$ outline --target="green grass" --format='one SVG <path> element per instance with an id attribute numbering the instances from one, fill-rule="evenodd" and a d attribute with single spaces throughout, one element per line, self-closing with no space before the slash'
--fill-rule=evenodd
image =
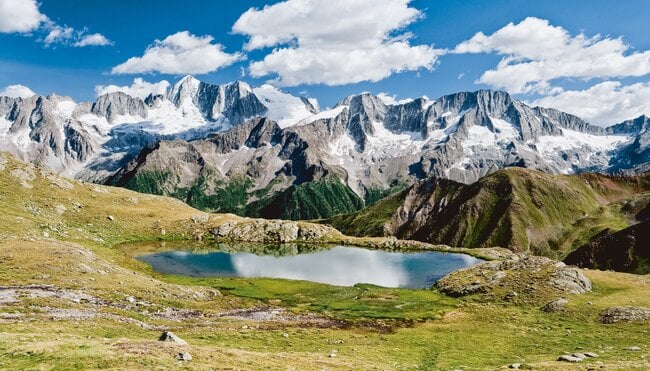
<path id="1" fill-rule="evenodd" d="M 9 172 L 28 166 L 11 158 L 0 173 L 0 282 L 6 285 L 51 285 L 60 289 L 78 291 L 101 299 L 101 305 L 48 297 L 21 297 L 18 302 L 0 304 L 0 369 L 157 369 L 179 367 L 175 354 L 188 350 L 194 359 L 183 366 L 194 369 L 223 368 L 260 369 L 495 369 L 516 362 L 538 369 L 585 369 L 587 361 L 577 365 L 555 363 L 557 356 L 580 349 L 598 353 L 608 369 L 647 369 L 649 322 L 603 325 L 596 322 L 600 312 L 613 305 L 650 306 L 649 277 L 610 272 L 586 271 L 594 286 L 594 292 L 582 295 L 566 295 L 570 302 L 565 313 L 551 314 L 540 311 L 538 303 L 510 302 L 478 296 L 457 299 L 445 296 L 435 290 L 390 289 L 372 286 L 338 287 L 301 281 L 235 278 L 195 278 L 160 275 L 116 246 L 126 241 L 190 238 L 202 228 L 227 221 L 242 221 L 232 216 L 212 215 L 206 225 L 191 221 L 200 212 L 170 198 L 138 194 L 131 191 L 70 181 L 72 189 L 38 170 L 30 188 L 25 188 Z M 269 307 L 283 310 L 288 319 L 271 321 L 239 320 L 221 316 L 232 310 Z M 53 319 L 52 309 L 95 309 L 99 315 L 89 319 Z M 157 339 L 163 329 L 170 329 L 190 344 L 186 347 L 160 343 Z M 195 313 L 179 320 L 158 315 L 158 313 Z M 642 346 L 642 352 L 623 351 L 624 346 Z M 132 296 L 145 305 L 131 305 L 125 297 Z M 173 243 L 161 240 L 156 247 L 162 250 Z M 57 204 L 65 207 L 64 213 L 57 213 Z M 327 356 L 335 349 L 337 357 Z"/>
<path id="2" fill-rule="evenodd" d="M 509 168 L 485 177 L 473 184 L 465 185 L 442 179 L 430 179 L 354 213 L 338 216 L 325 221 L 347 234 L 358 236 L 382 236 L 386 234 L 438 244 L 471 248 L 493 246 L 501 246 L 517 251 L 527 251 L 555 258 L 562 258 L 596 234 L 607 228 L 618 230 L 627 227 L 636 214 L 647 205 L 650 193 L 649 176 L 629 177 L 610 177 L 590 174 L 566 176 L 562 175 L 551 175 L 525 169 Z M 396 222 L 396 210 L 403 205 L 409 193 L 409 210 L 410 214 L 421 213 L 417 219 Z"/>

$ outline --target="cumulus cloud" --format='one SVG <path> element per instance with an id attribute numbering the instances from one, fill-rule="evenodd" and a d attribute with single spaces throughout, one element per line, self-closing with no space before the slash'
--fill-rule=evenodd
<path id="1" fill-rule="evenodd" d="M 158 82 L 152 83 L 146 81 L 141 78 L 135 78 L 130 86 L 104 85 L 98 85 L 95 87 L 95 91 L 98 96 L 113 92 L 123 92 L 131 96 L 143 99 L 152 94 L 156 95 L 159 94 L 165 94 L 170 85 L 169 81 L 163 80 Z"/>
<path id="2" fill-rule="evenodd" d="M 142 57 L 133 57 L 124 62 L 112 68 L 111 74 L 128 74 L 157 72 L 167 74 L 205 74 L 230 65 L 244 57 L 241 53 L 229 54 L 223 51 L 223 45 L 217 43 L 213 44 L 214 37 L 208 35 L 202 36 L 196 36 L 186 31 L 182 31 L 169 36 L 162 40 L 157 40 L 146 49 Z"/>
<path id="3" fill-rule="evenodd" d="M 248 36 L 249 40 L 244 46 L 246 50 L 274 48 L 263 60 L 252 62 L 248 69 L 253 77 L 276 75 L 275 84 L 283 86 L 293 86 L 303 84 L 339 85 L 364 81 L 379 81 L 397 72 L 417 70 L 421 68 L 432 69 L 441 51 L 427 45 L 411 45 L 412 35 L 403 31 L 405 27 L 422 17 L 422 12 L 409 6 L 410 0 L 289 0 L 259 9 L 252 8 L 242 14 L 233 27 L 233 32 Z"/>
<path id="4" fill-rule="evenodd" d="M 532 103 L 540 106 L 554 108 L 574 114 L 592 123 L 604 126 L 614 124 L 637 117 L 643 114 L 650 115 L 650 83 L 637 83 L 625 86 L 616 81 L 605 81 L 584 90 L 565 91 L 555 95 L 542 98 Z"/>
<path id="5" fill-rule="evenodd" d="M 598 35 L 591 37 L 581 34 L 572 37 L 565 28 L 550 25 L 548 20 L 530 17 L 517 24 L 510 23 L 488 36 L 481 32 L 456 46 L 453 53 L 493 53 L 504 56 L 495 68 L 483 73 L 478 82 L 505 89 L 512 93 L 547 93 L 552 90 L 551 81 L 562 78 L 579 78 L 583 79 L 624 77 L 629 76 L 642 76 L 650 73 L 650 51 L 629 52 L 630 48 L 621 38 L 611 38 Z"/>
<path id="6" fill-rule="evenodd" d="M 0 33 L 23 33 L 36 32 L 45 36 L 38 39 L 48 46 L 55 44 L 73 45 L 78 47 L 82 47 L 92 45 L 99 45 L 103 46 L 113 44 L 104 35 L 97 33 L 88 35 L 86 29 L 77 31 L 73 28 L 66 25 L 62 26 L 51 20 L 44 14 L 41 13 L 39 9 L 40 4 L 33 0 L 0 0 Z"/>
<path id="7" fill-rule="evenodd" d="M 41 24 L 47 17 L 40 13 L 39 6 L 35 0 L 0 0 L 0 33 L 27 33 L 35 30 L 39 28 Z"/>
<path id="8" fill-rule="evenodd" d="M 99 33 L 93 33 L 95 34 L 84 35 L 77 41 L 74 44 L 75 47 L 96 46 L 103 46 L 110 45 L 113 43 L 103 35 Z"/>
<path id="9" fill-rule="evenodd" d="M 5 96 L 13 98 L 28 98 L 37 94 L 27 87 L 19 84 L 11 85 L 6 87 L 0 91 L 0 96 Z"/>

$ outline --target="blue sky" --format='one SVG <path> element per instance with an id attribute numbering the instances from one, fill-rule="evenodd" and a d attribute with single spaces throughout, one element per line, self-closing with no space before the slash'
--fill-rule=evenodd
<path id="1" fill-rule="evenodd" d="M 278 1 L 167 1 L 163 0 L 109 1 L 42 0 L 37 6 L 41 16 L 48 18 L 28 31 L 12 32 L 9 25 L 3 29 L 2 2 L 18 7 L 35 0 L 0 0 L 0 88 L 20 83 L 39 94 L 54 92 L 81 100 L 95 99 L 97 85 L 129 85 L 137 76 L 151 82 L 167 80 L 172 83 L 185 74 L 152 72 L 115 74 L 114 68 L 132 57 L 141 57 L 153 42 L 185 30 L 195 37 L 212 36 L 211 44 L 221 44 L 226 55 L 238 55 L 237 60 L 206 73 L 194 73 L 202 81 L 220 83 L 242 79 L 255 86 L 276 78 L 275 84 L 292 93 L 317 98 L 323 107 L 331 105 L 346 95 L 367 91 L 395 95 L 398 99 L 425 95 L 433 98 L 453 92 L 485 88 L 504 89 L 529 102 L 539 102 L 562 109 L 571 104 L 587 104 L 595 97 L 618 103 L 594 113 L 594 107 L 574 108 L 575 112 L 603 124 L 648 111 L 648 71 L 634 66 L 650 64 L 650 47 L 649 2 L 640 0 L 612 1 L 518 1 L 512 0 L 466 1 L 381 0 L 402 4 L 406 27 L 392 28 L 387 20 L 387 37 L 410 34 L 402 61 L 380 52 L 391 40 L 359 39 L 359 44 L 378 53 L 404 72 L 390 70 L 383 78 L 378 59 L 354 61 L 360 70 L 343 73 L 336 69 L 345 68 L 335 61 L 348 50 L 356 50 L 354 44 L 346 41 L 345 34 L 310 34 L 245 50 L 246 43 L 284 27 L 275 23 L 277 16 L 267 17 L 261 7 Z M 550 74 L 540 79 L 528 81 L 522 86 L 508 80 L 506 71 L 492 80 L 482 77 L 488 70 L 496 70 L 498 62 L 509 56 L 525 62 L 535 50 L 535 39 L 515 52 L 507 52 L 510 39 L 504 38 L 465 46 L 470 52 L 450 52 L 479 32 L 489 36 L 511 23 L 518 25 L 530 16 L 548 23 L 531 22 L 527 29 L 542 38 L 555 27 L 561 28 L 573 39 L 582 34 L 588 39 L 601 35 L 586 44 L 621 38 L 627 49 L 623 51 L 604 51 L 600 56 L 567 47 L 567 52 L 549 61 L 541 57 L 543 64 L 563 66 L 584 58 L 584 71 L 580 65 L 558 76 Z M 339 46 L 343 54 L 334 54 L 331 64 L 316 70 L 289 74 L 278 80 L 278 71 L 284 71 L 282 54 L 276 61 L 258 66 L 263 76 L 252 76 L 251 63 L 262 61 L 277 48 L 295 48 L 297 52 L 328 51 Z M 371 23 L 381 23 L 392 14 L 383 14 L 381 7 L 335 17 L 329 16 L 328 9 L 316 9 L 312 20 L 301 19 L 306 34 L 312 28 L 327 29 L 350 18 L 359 23 L 360 14 L 371 14 Z M 250 7 L 260 9 L 249 23 L 241 25 L 244 32 L 233 32 L 233 26 Z M 101 33 L 108 45 L 73 46 L 87 36 Z M 71 29 L 71 36 L 47 44 L 44 40 L 53 29 Z M 614 60 L 608 53 L 623 57 L 620 66 L 599 66 L 597 59 Z M 380 81 L 356 81 L 375 68 L 379 70 L 368 78 Z M 361 23 L 359 33 L 370 32 L 376 26 Z M 305 81 L 305 76 L 322 76 L 322 81 Z M 541 49 L 542 53 L 553 55 L 555 48 Z M 269 21 L 268 30 L 258 26 L 265 20 Z M 295 61 L 287 59 L 286 64 L 302 60 L 298 52 Z M 349 32 L 348 37 L 354 39 L 357 32 Z M 414 12 L 419 12 L 417 16 L 407 17 Z M 625 58 L 636 53 L 635 59 Z"/>

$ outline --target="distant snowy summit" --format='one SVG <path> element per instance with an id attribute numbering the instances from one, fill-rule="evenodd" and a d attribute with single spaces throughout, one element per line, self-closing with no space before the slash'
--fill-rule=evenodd
<path id="1" fill-rule="evenodd" d="M 189 151 L 199 164 L 212 166 L 222 180 L 238 176 L 251 178 L 257 189 L 267 187 L 276 177 L 283 177 L 277 189 L 333 173 L 360 196 L 370 188 L 387 189 L 394 183 L 431 176 L 443 177 L 468 183 L 504 167 L 521 166 L 552 173 L 573 173 L 589 171 L 611 173 L 649 171 L 648 120 L 645 116 L 606 128 L 591 125 L 575 116 L 555 110 L 529 106 L 502 92 L 484 90 L 447 95 L 436 100 L 422 98 L 397 102 L 367 93 L 347 97 L 331 108 L 321 110 L 315 101 L 287 94 L 270 85 L 254 88 L 241 81 L 221 85 L 209 84 L 186 75 L 165 93 L 140 99 L 118 91 L 102 95 L 94 102 L 76 103 L 69 98 L 56 95 L 21 98 L 0 97 L 0 150 L 8 151 L 23 159 L 46 166 L 67 176 L 100 182 L 143 165 L 143 159 L 154 156 L 171 141 L 176 141 L 178 157 Z M 230 145 L 218 149 L 200 143 L 215 143 L 220 141 Z M 258 118 L 267 118 L 260 127 Z"/>

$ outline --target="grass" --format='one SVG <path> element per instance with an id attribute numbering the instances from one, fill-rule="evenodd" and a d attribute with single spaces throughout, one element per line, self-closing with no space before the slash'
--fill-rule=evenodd
<path id="1" fill-rule="evenodd" d="M 399 238 L 408 238 L 433 243 L 473 248 L 491 246 L 500 246 L 519 251 L 527 251 L 555 258 L 562 258 L 606 228 L 617 230 L 627 227 L 636 214 L 647 204 L 650 193 L 650 181 L 647 176 L 631 177 L 610 177 L 594 174 L 572 175 L 552 175 L 519 168 L 509 168 L 487 176 L 473 184 L 466 185 L 442 179 L 429 179 L 354 213 L 334 217 L 325 221 L 347 234 L 358 236 L 376 236 L 393 235 Z M 406 201 L 409 214 L 417 216 L 404 221 L 396 216 L 396 212 Z"/>
<path id="2" fill-rule="evenodd" d="M 567 296 L 570 302 L 565 313 L 551 314 L 540 311 L 538 303 L 487 300 L 481 296 L 453 299 L 433 290 L 390 289 L 366 285 L 338 287 L 307 282 L 269 279 L 199 278 L 160 275 L 116 246 L 129 241 L 160 240 L 161 249 L 172 240 L 195 237 L 211 225 L 241 219 L 231 215 L 211 215 L 206 223 L 198 223 L 191 218 L 208 216 L 176 200 L 71 181 L 67 184 L 37 169 L 28 189 L 10 172 L 28 166 L 8 157 L 0 174 L 0 279 L 3 286 L 47 285 L 66 292 L 83 293 L 99 299 L 101 304 L 54 297 L 30 297 L 24 292 L 17 302 L 0 301 L 0 369 L 156 369 L 178 367 L 177 353 L 189 351 L 194 360 L 180 366 L 196 369 L 220 368 L 255 369 L 494 369 L 518 362 L 536 369 L 584 369 L 588 361 L 575 365 L 554 362 L 558 355 L 581 349 L 596 352 L 608 369 L 647 369 L 649 322 L 605 325 L 597 323 L 599 312 L 612 305 L 634 305 L 650 307 L 649 277 L 610 272 L 586 271 L 594 286 L 593 293 Z M 285 311 L 288 320 L 261 321 L 221 316 L 235 309 L 270 308 Z M 156 341 L 164 328 L 173 331 L 190 344 L 185 347 Z M 57 317 L 63 309 L 71 313 L 96 313 L 88 318 Z M 364 244 L 380 246 L 385 240 L 349 239 Z M 628 352 L 622 348 L 634 345 L 642 347 L 642 352 Z"/>

